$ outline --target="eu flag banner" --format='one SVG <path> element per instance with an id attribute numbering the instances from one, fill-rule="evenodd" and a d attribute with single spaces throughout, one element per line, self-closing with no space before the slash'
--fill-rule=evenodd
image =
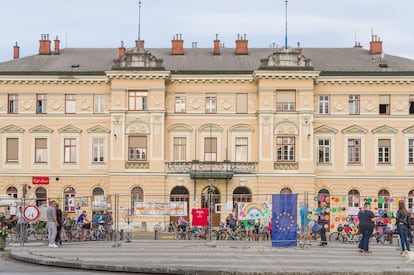
<path id="1" fill-rule="evenodd" d="M 276 194 L 272 196 L 272 228 L 273 228 L 271 237 L 272 241 L 272 246 L 276 247 L 297 246 L 297 227 L 296 229 L 297 221 L 297 194 Z"/>

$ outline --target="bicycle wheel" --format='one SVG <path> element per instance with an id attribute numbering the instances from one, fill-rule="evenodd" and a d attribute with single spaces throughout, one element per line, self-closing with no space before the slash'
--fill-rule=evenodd
<path id="1" fill-rule="evenodd" d="M 188 231 L 186 234 L 186 239 L 189 240 L 195 240 L 196 238 L 196 236 L 194 232 L 192 231 Z"/>
<path id="2" fill-rule="evenodd" d="M 44 229 L 36 229 L 38 230 L 34 231 L 34 234 L 33 233 L 30 235 L 35 235 L 34 236 L 36 240 L 38 240 L 39 241 L 44 239 L 47 231 Z"/>
<path id="3" fill-rule="evenodd" d="M 262 232 L 259 234 L 259 238 L 257 238 L 261 241 L 268 241 L 269 239 L 269 233 L 267 232 Z"/>
<path id="4" fill-rule="evenodd" d="M 387 242 L 387 237 L 389 236 L 385 233 L 381 233 L 377 238 L 377 241 L 378 239 L 379 243 L 384 244 Z"/>
<path id="5" fill-rule="evenodd" d="M 226 240 L 230 239 L 230 237 L 228 233 L 229 232 L 223 231 L 222 230 L 219 234 L 219 240 Z"/>
<path id="6" fill-rule="evenodd" d="M 211 233 L 211 240 L 218 240 L 218 231 L 216 230 L 212 230 Z"/>
<path id="7" fill-rule="evenodd" d="M 344 237 L 341 233 L 337 232 L 334 232 L 329 235 L 329 241 L 332 242 L 344 242 Z"/>

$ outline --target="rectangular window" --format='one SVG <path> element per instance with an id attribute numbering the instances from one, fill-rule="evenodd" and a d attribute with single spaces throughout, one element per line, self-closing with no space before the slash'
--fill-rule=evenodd
<path id="1" fill-rule="evenodd" d="M 380 95 L 379 98 L 379 114 L 386 115 L 390 115 L 390 96 L 388 95 Z"/>
<path id="2" fill-rule="evenodd" d="M 391 140 L 389 139 L 379 139 L 378 142 L 378 163 L 381 164 L 388 164 L 392 161 L 390 159 L 391 145 Z"/>
<path id="3" fill-rule="evenodd" d="M 205 138 L 204 141 L 204 161 L 217 161 L 217 138 Z"/>
<path id="4" fill-rule="evenodd" d="M 128 94 L 129 110 L 136 110 L 140 111 L 147 110 L 147 106 L 148 94 L 146 91 L 129 91 Z"/>
<path id="5" fill-rule="evenodd" d="M 186 100 L 185 96 L 176 96 L 175 99 L 175 113 L 185 113 L 186 111 Z"/>
<path id="6" fill-rule="evenodd" d="M 350 95 L 349 98 L 349 114 L 359 114 L 360 112 L 360 96 L 358 95 Z"/>
<path id="7" fill-rule="evenodd" d="M 414 95 L 410 95 L 409 98 L 409 114 L 414 114 Z"/>
<path id="8" fill-rule="evenodd" d="M 64 163 L 76 163 L 76 139 L 74 138 L 65 138 L 64 141 Z"/>
<path id="9" fill-rule="evenodd" d="M 18 162 L 18 138 L 7 138 L 6 141 L 6 162 L 10 163 L 14 163 Z"/>
<path id="10" fill-rule="evenodd" d="M 361 163 L 361 140 L 359 139 L 348 139 L 348 164 L 357 164 Z"/>
<path id="11" fill-rule="evenodd" d="M 318 96 L 319 100 L 318 102 L 319 110 L 319 114 L 329 114 L 329 97 L 328 95 Z"/>
<path id="12" fill-rule="evenodd" d="M 147 160 L 147 137 L 145 136 L 130 136 L 129 138 L 128 157 L 130 161 L 140 161 Z"/>
<path id="13" fill-rule="evenodd" d="M 45 138 L 35 138 L 35 163 L 47 163 L 47 139 Z"/>
<path id="14" fill-rule="evenodd" d="M 318 163 L 322 164 L 326 163 L 325 164 L 331 163 L 330 154 L 331 156 L 331 150 L 330 139 L 319 139 L 318 142 Z"/>
<path id="15" fill-rule="evenodd" d="M 243 113 L 248 113 L 248 94 L 246 93 L 241 93 L 236 95 L 236 113 L 240 114 Z"/>
<path id="16" fill-rule="evenodd" d="M 293 137 L 278 137 L 277 140 L 277 161 L 280 162 L 290 162 L 295 161 L 295 138 Z"/>
<path id="17" fill-rule="evenodd" d="M 414 164 L 414 139 L 409 139 L 408 142 L 408 160 L 409 164 Z"/>
<path id="18" fill-rule="evenodd" d="M 45 114 L 47 111 L 46 107 L 47 101 L 47 95 L 45 94 L 37 94 L 36 107 L 36 113 L 39 114 Z"/>
<path id="19" fill-rule="evenodd" d="M 104 158 L 104 138 L 92 138 L 92 161 L 95 163 L 102 163 L 105 161 Z"/>
<path id="20" fill-rule="evenodd" d="M 235 143 L 235 161 L 238 162 L 247 162 L 248 160 L 248 138 L 242 137 L 238 138 L 236 138 Z"/>
<path id="21" fill-rule="evenodd" d="M 66 94 L 68 95 L 65 95 L 65 113 L 70 114 L 75 113 L 76 111 L 76 100 L 75 95 L 70 94 Z"/>
<path id="22" fill-rule="evenodd" d="M 174 137 L 173 142 L 173 161 L 186 161 L 186 144 L 187 142 L 185 137 Z"/>
<path id="23" fill-rule="evenodd" d="M 16 94 L 9 94 L 8 97 L 8 113 L 11 114 L 17 114 L 18 112 L 18 95 Z"/>
<path id="24" fill-rule="evenodd" d="M 105 95 L 94 94 L 94 113 L 104 113 L 105 109 Z"/>
<path id="25" fill-rule="evenodd" d="M 209 95 L 207 96 L 206 97 L 206 113 L 216 113 L 216 106 L 217 102 L 216 95 Z"/>
<path id="26" fill-rule="evenodd" d="M 288 112 L 295 111 L 296 95 L 295 91 L 277 91 L 276 94 L 276 110 L 279 111 L 284 112 Z"/>

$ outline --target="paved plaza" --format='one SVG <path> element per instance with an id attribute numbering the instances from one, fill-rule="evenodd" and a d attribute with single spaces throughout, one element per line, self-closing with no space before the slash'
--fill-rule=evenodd
<path id="1" fill-rule="evenodd" d="M 188 241 L 166 240 L 140 240 L 129 243 L 121 242 L 119 246 L 112 242 L 96 242 L 66 243 L 62 246 L 55 249 L 36 243 L 30 243 L 22 247 L 17 243 L 9 247 L 11 257 L 36 264 L 41 264 L 84 269 L 142 273 L 149 274 L 291 274 L 414 274 L 414 263 L 407 263 L 407 259 L 400 256 L 400 253 L 395 245 L 371 245 L 373 254 L 359 253 L 355 244 L 343 244 L 331 243 L 325 247 L 319 247 L 316 242 L 308 248 L 282 248 L 272 247 L 270 242 L 224 241 Z"/>

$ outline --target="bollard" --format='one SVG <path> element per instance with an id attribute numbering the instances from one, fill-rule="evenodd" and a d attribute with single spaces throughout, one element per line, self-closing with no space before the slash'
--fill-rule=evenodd
<path id="1" fill-rule="evenodd" d="M 154 239 L 157 240 L 159 239 L 159 230 L 155 229 L 157 230 L 154 230 Z"/>
<path id="2" fill-rule="evenodd" d="M 124 231 L 122 228 L 120 231 L 120 241 L 123 241 L 124 239 Z"/>

